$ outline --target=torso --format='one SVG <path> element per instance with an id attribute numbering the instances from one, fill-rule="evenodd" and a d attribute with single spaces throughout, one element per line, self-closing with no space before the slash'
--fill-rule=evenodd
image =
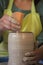
<path id="1" fill-rule="evenodd" d="M 31 1 L 27 2 L 29 1 L 25 2 L 27 1 L 20 2 L 16 1 L 15 4 L 14 3 L 12 9 L 13 15 L 12 13 L 13 19 L 14 17 L 17 21 L 21 22 L 24 16 L 25 16 L 31 12 L 31 3 L 32 5 Z M 18 3 L 18 4 L 17 5 L 17 3 Z M 18 19 L 18 17 L 19 17 L 19 18 Z"/>
<path id="2" fill-rule="evenodd" d="M 13 18 L 17 19 L 18 21 L 22 21 L 23 17 L 30 13 L 32 11 L 30 10 L 23 10 L 19 8 L 15 5 L 14 4 L 12 9 L 13 15 L 12 13 Z M 19 20 L 18 18 L 19 16 Z"/>

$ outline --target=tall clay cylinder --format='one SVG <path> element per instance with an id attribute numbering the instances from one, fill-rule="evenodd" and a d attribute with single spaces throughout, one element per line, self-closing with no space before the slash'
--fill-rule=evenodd
<path id="1" fill-rule="evenodd" d="M 32 33 L 10 33 L 8 39 L 8 45 L 9 57 L 9 61 L 8 65 L 25 65 L 23 61 L 24 54 L 27 52 L 35 50 L 34 49 L 34 38 Z"/>

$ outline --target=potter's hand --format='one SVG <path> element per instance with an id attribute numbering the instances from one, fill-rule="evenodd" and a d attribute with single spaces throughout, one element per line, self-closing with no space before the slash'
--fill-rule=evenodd
<path id="1" fill-rule="evenodd" d="M 41 59 L 43 59 L 43 44 L 42 46 L 34 51 L 25 53 L 25 58 L 24 56 L 23 60 L 25 63 L 33 64 L 40 60 Z"/>
<path id="2" fill-rule="evenodd" d="M 4 15 L 0 20 L 0 30 L 9 30 L 18 31 L 20 29 L 20 25 L 19 24 L 16 20 L 11 17 L 7 15 Z"/>

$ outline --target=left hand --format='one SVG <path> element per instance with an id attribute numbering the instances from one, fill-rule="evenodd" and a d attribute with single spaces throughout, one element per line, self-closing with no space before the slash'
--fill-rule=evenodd
<path id="1" fill-rule="evenodd" d="M 10 30 L 16 32 L 14 31 L 19 31 L 20 30 L 20 26 L 19 22 L 18 22 L 14 19 L 11 17 L 7 15 L 3 15 L 3 16 L 0 20 L 0 29 L 1 31 L 6 30 Z"/>
<path id="2" fill-rule="evenodd" d="M 25 63 L 33 64 L 42 59 L 43 59 L 43 44 L 42 46 L 34 51 L 25 53 L 25 58 L 24 56 L 23 60 Z"/>

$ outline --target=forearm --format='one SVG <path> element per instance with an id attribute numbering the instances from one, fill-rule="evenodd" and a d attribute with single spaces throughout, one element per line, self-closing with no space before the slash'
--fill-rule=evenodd
<path id="1" fill-rule="evenodd" d="M 40 59 L 43 59 L 43 46 L 42 44 L 39 48 L 38 52 L 40 53 L 39 56 L 40 54 Z"/>
<path id="2" fill-rule="evenodd" d="M 39 46 L 43 45 L 43 30 L 37 38 L 38 43 L 38 47 L 41 47 Z"/>

